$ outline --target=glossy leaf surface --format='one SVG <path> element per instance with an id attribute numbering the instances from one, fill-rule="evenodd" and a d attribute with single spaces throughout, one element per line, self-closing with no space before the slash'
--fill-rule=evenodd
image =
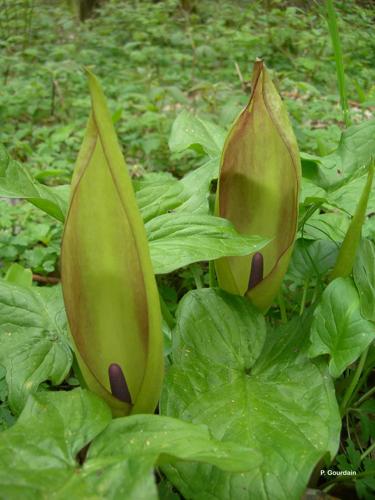
<path id="1" fill-rule="evenodd" d="M 74 500 L 80 498 L 89 498 L 89 491 L 81 481 L 76 454 L 105 428 L 111 420 L 111 412 L 104 402 L 91 393 L 78 389 L 70 392 L 40 393 L 29 398 L 26 406 L 17 423 L 7 431 L 0 434 L 0 493 L 10 500 L 22 498 L 28 500 L 38 500 L 47 496 L 61 499 L 69 497 Z"/>
<path id="2" fill-rule="evenodd" d="M 293 285 L 295 285 L 318 280 L 326 274 L 334 265 L 337 257 L 338 249 L 337 244 L 329 240 L 319 240 L 313 241 L 301 238 L 296 241 L 293 254 L 287 274 L 286 278 L 292 281 Z"/>
<path id="3" fill-rule="evenodd" d="M 63 301 L 60 287 L 47 288 L 27 286 L 0 280 L 0 363 L 6 370 L 6 379 L 8 387 L 10 406 L 15 413 L 19 413 L 22 409 L 28 396 L 36 392 L 42 382 L 49 381 L 55 385 L 61 384 L 69 372 L 73 359 L 67 332 L 67 327 Z"/>
<path id="4" fill-rule="evenodd" d="M 214 438 L 206 426 L 187 423 L 173 418 L 150 415 L 136 415 L 117 419 L 111 422 L 111 412 L 104 402 L 88 391 L 77 389 L 69 392 L 38 394 L 30 398 L 17 423 L 9 430 L 0 434 L 0 490 L 7 499 L 16 500 L 20 497 L 33 500 L 52 496 L 57 499 L 111 499 L 124 498 L 131 500 L 153 500 L 158 498 L 153 473 L 153 466 L 189 460 L 214 464 L 224 470 L 241 472 L 259 465 L 260 457 L 255 451 L 236 443 L 222 442 Z M 87 455 L 76 455 L 91 441 Z M 78 458 L 85 459 L 83 465 L 78 462 Z"/>
<path id="5" fill-rule="evenodd" d="M 179 180 L 172 176 L 165 173 L 156 173 L 148 174 L 143 178 L 132 182 L 135 188 L 137 203 L 142 214 L 145 223 L 160 215 L 171 212 L 180 212 L 188 214 L 198 214 L 196 213 L 208 214 L 209 210 L 208 200 L 209 194 L 209 187 L 212 179 L 216 178 L 218 174 L 218 159 L 210 160 L 200 167 L 190 172 L 183 178 Z"/>
<path id="6" fill-rule="evenodd" d="M 64 220 L 67 209 L 67 194 L 70 187 L 63 185 L 64 186 L 49 187 L 42 184 L 35 180 L 23 165 L 20 164 L 10 157 L 4 147 L 0 144 L 0 196 L 8 198 L 19 198 L 26 199 L 31 203 L 56 219 L 60 221 Z"/>
<path id="7" fill-rule="evenodd" d="M 224 473 L 209 465 L 183 464 L 164 468 L 169 478 L 186 498 L 204 499 L 210 497 L 220 499 L 254 498 L 261 499 L 278 498 L 288 500 L 300 498 L 316 463 L 327 452 L 334 456 L 339 443 L 340 421 L 333 385 L 324 363 L 312 363 L 306 356 L 307 334 L 311 320 L 308 315 L 277 330 L 267 333 L 263 317 L 243 298 L 212 289 L 205 289 L 188 293 L 179 306 L 176 330 L 173 337 L 173 365 L 170 369 L 161 401 L 161 413 L 208 425 L 212 434 L 223 442 L 234 441 L 255 449 L 262 457 L 262 463 L 249 473 L 239 474 Z"/>
<path id="8" fill-rule="evenodd" d="M 375 154 L 375 119 L 366 120 L 361 123 L 353 125 L 343 131 L 336 151 L 323 158 L 323 164 L 327 167 L 331 167 L 334 172 L 339 171 L 338 179 L 349 176 L 362 167 L 366 165 Z"/>
<path id="9" fill-rule="evenodd" d="M 182 212 L 162 215 L 153 219 L 146 224 L 146 228 L 154 271 L 157 274 L 167 273 L 194 262 L 210 260 L 229 255 L 245 255 L 263 248 L 268 241 L 257 236 L 247 236 L 239 234 L 231 223 L 224 219 L 210 215 L 190 215 Z"/>
<path id="10" fill-rule="evenodd" d="M 170 149 L 174 152 L 180 152 L 190 148 L 206 152 L 209 156 L 214 158 L 220 154 L 225 138 L 225 131 L 220 127 L 212 123 L 195 116 L 186 111 L 182 111 L 173 123 L 169 144 Z"/>
<path id="11" fill-rule="evenodd" d="M 332 377 L 339 377 L 348 366 L 355 361 L 368 346 L 375 337 L 375 324 L 362 317 L 360 310 L 360 303 L 358 293 L 351 278 L 337 278 L 325 289 L 320 303 L 314 313 L 314 319 L 311 331 L 311 346 L 309 350 L 309 356 L 314 357 L 324 354 L 330 354 L 329 370 Z"/>

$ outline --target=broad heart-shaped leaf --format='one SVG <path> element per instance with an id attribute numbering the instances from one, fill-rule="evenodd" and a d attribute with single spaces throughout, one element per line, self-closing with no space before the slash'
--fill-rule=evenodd
<path id="1" fill-rule="evenodd" d="M 88 72 L 92 110 L 73 176 L 71 198 L 62 241 L 61 268 L 63 293 L 70 329 L 75 345 L 79 365 L 88 387 L 107 401 L 116 415 L 121 416 L 130 412 L 141 413 L 154 412 L 160 394 L 163 375 L 163 338 L 161 330 L 160 302 L 148 246 L 145 228 L 137 206 L 131 182 L 102 89 L 94 75 Z M 115 376 L 109 380 L 110 366 L 122 374 L 117 394 L 112 394 Z"/>
<path id="2" fill-rule="evenodd" d="M 337 150 L 323 159 L 323 165 L 326 166 L 334 165 L 335 170 L 339 172 L 339 176 L 344 177 L 349 175 L 360 168 L 366 165 L 375 155 L 375 118 L 350 127 L 343 131 Z"/>
<path id="3" fill-rule="evenodd" d="M 209 213 L 208 197 L 209 195 L 211 180 L 218 178 L 219 166 L 219 158 L 215 158 L 208 161 L 203 165 L 185 175 L 180 181 L 184 188 L 184 192 L 186 193 L 186 200 L 178 207 L 178 211 L 189 213 Z"/>
<path id="4" fill-rule="evenodd" d="M 29 394 L 34 393 L 42 382 L 49 380 L 56 385 L 60 384 L 66 377 L 71 367 L 73 358 L 69 343 L 64 307 L 60 286 L 54 288 L 23 286 L 0 279 L 0 364 L 5 367 L 9 394 L 9 403 L 13 411 L 17 413 L 21 411 Z"/>
<path id="5" fill-rule="evenodd" d="M 172 152 L 181 152 L 189 148 L 206 152 L 210 157 L 214 158 L 220 155 L 225 139 L 226 133 L 224 129 L 208 121 L 202 119 L 184 110 L 177 117 L 172 126 L 172 130 L 169 140 L 169 146 Z"/>
<path id="6" fill-rule="evenodd" d="M 345 210 L 345 212 L 353 215 L 358 204 L 360 193 L 362 193 L 367 180 L 367 175 L 360 175 L 359 177 L 355 176 L 351 178 L 339 188 L 329 192 L 328 201 L 332 205 Z M 367 213 L 375 211 L 375 194 L 374 190 L 371 190 L 369 196 Z M 366 174 L 366 170 L 361 169 L 361 172 Z"/>
<path id="7" fill-rule="evenodd" d="M 79 467 L 76 457 L 77 453 L 107 426 L 111 419 L 110 411 L 103 401 L 87 391 L 77 389 L 73 391 L 50 393 L 44 392 L 30 397 L 17 423 L 10 429 L 0 434 L 0 486 L 1 496 L 10 500 L 24 499 L 29 500 L 38 500 L 44 498 L 64 498 L 63 492 L 72 483 L 77 485 L 74 495 L 65 498 L 99 498 L 94 496 L 88 496 L 89 492 L 79 476 Z"/>
<path id="8" fill-rule="evenodd" d="M 326 201 L 327 195 L 324 189 L 320 187 L 315 183 L 312 180 L 302 177 L 301 188 L 300 203 L 304 203 L 306 204 L 311 202 L 312 199 L 315 203 L 317 200 Z"/>
<path id="9" fill-rule="evenodd" d="M 256 449 L 262 456 L 262 464 L 248 473 L 236 474 L 224 473 L 209 465 L 181 464 L 164 467 L 168 477 L 185 497 L 202 500 L 208 498 L 237 500 L 241 498 L 298 500 L 301 496 L 315 464 L 327 452 L 335 454 L 339 441 L 340 421 L 332 383 L 324 364 L 309 362 L 305 351 L 310 319 L 306 316 L 267 334 L 263 316 L 254 310 L 245 298 L 212 289 L 202 289 L 188 294 L 180 304 L 177 317 L 177 328 L 174 334 L 173 363 L 168 374 L 161 402 L 161 413 L 208 425 L 212 434 L 223 441 L 231 440 Z"/>
<path id="10" fill-rule="evenodd" d="M 307 239 L 318 240 L 330 240 L 334 242 L 341 242 L 345 236 L 350 220 L 346 214 L 338 212 L 327 212 L 329 213 L 315 214 L 311 217 L 308 220 L 304 226 L 303 237 Z"/>
<path id="11" fill-rule="evenodd" d="M 177 212 L 162 215 L 153 219 L 146 224 L 146 228 L 154 271 L 157 274 L 167 273 L 197 261 L 212 260 L 221 257 L 230 256 L 247 255 L 260 249 L 267 244 L 269 240 L 255 236 L 248 236 L 239 234 L 231 223 L 225 219 L 209 215 L 191 215 Z"/>
<path id="12" fill-rule="evenodd" d="M 358 175 L 351 176 L 344 180 L 341 185 L 330 190 L 327 195 L 328 206 L 339 208 L 341 211 L 326 212 L 321 214 L 317 212 L 308 220 L 304 227 L 304 236 L 310 237 L 314 239 L 324 239 L 328 236 L 336 241 L 342 241 L 350 223 L 351 219 L 350 215 L 355 213 L 358 204 L 360 193 L 364 191 L 364 186 L 368 180 L 365 169 L 361 169 Z M 371 215 L 375 210 L 375 191 L 373 188 L 369 194 L 369 199 L 367 204 L 366 217 L 363 227 L 363 231 L 364 236 L 372 238 L 375 236 L 375 218 Z"/>
<path id="13" fill-rule="evenodd" d="M 179 180 L 170 175 L 157 173 L 149 174 L 142 179 L 133 181 L 138 206 L 145 222 L 171 211 L 175 212 L 198 213 L 208 214 L 209 210 L 208 199 L 211 180 L 217 177 L 218 171 L 218 160 L 209 160 L 207 163 L 193 171 L 189 172 L 183 179 Z"/>
<path id="14" fill-rule="evenodd" d="M 110 411 L 103 401 L 87 391 L 77 389 L 69 392 L 41 393 L 30 398 L 17 423 L 9 430 L 0 434 L 0 491 L 8 500 L 53 498 L 64 500 L 98 499 L 156 500 L 157 496 L 153 473 L 153 466 L 183 460 L 212 463 L 224 470 L 233 471 L 246 471 L 258 465 L 261 458 L 255 451 L 234 443 L 222 443 L 213 437 L 206 426 L 200 426 L 167 417 L 152 415 L 136 415 L 111 421 Z M 79 465 L 76 454 L 92 441 L 83 466 Z"/>
<path id="15" fill-rule="evenodd" d="M 311 179 L 315 183 L 324 189 L 335 190 L 349 182 L 358 175 L 363 173 L 363 169 L 375 155 L 375 118 L 349 127 L 343 131 L 338 145 L 336 150 L 328 155 L 322 157 L 301 153 L 301 158 L 304 168 L 304 174 Z"/>
<path id="16" fill-rule="evenodd" d="M 353 278 L 359 294 L 361 313 L 367 319 L 375 322 L 375 244 L 368 239 L 362 240 L 357 253 L 353 269 Z"/>
<path id="17" fill-rule="evenodd" d="M 176 209 L 181 203 L 181 199 L 183 196 L 183 187 L 178 179 L 166 173 L 151 173 L 140 179 L 133 181 L 133 185 L 135 192 L 137 203 L 145 223 L 155 217 Z"/>
<path id="18" fill-rule="evenodd" d="M 8 282 L 27 287 L 32 286 L 32 281 L 33 275 L 31 269 L 26 269 L 17 263 L 13 263 L 8 269 L 6 274 L 5 279 Z"/>
<path id="19" fill-rule="evenodd" d="M 301 238 L 296 241 L 291 261 L 286 277 L 287 280 L 291 280 L 294 285 L 308 282 L 315 281 L 332 269 L 336 261 L 338 250 L 338 245 L 329 240 L 317 240 L 313 241 Z"/>
<path id="20" fill-rule="evenodd" d="M 103 434 L 96 439 L 89 451 L 87 463 L 84 468 L 83 472 L 87 471 L 91 474 L 88 478 L 88 482 L 93 485 L 107 482 L 110 486 L 110 498 L 143 499 L 150 500 L 158 498 L 152 474 L 153 466 L 184 461 L 190 461 L 213 464 L 222 470 L 239 472 L 251 470 L 259 465 L 262 457 L 254 450 L 232 442 L 221 442 L 214 438 L 206 426 L 192 424 L 168 417 L 149 415 L 137 415 L 114 420 Z M 100 476 L 91 472 L 101 471 Z"/>
<path id="21" fill-rule="evenodd" d="M 19 163 L 11 159 L 4 147 L 0 143 L 0 197 L 21 198 L 26 199 L 37 207 L 58 220 L 63 221 L 67 210 L 69 187 L 67 186 L 47 187 L 33 179 L 29 172 Z"/>
<path id="22" fill-rule="evenodd" d="M 324 292 L 320 303 L 314 312 L 314 319 L 311 330 L 311 346 L 308 353 L 312 358 L 325 354 L 330 354 L 329 370 L 332 377 L 339 377 L 348 365 L 354 362 L 367 347 L 375 337 L 375 324 L 363 318 L 360 312 L 360 305 L 358 293 L 351 278 L 338 278 L 330 283 Z"/>

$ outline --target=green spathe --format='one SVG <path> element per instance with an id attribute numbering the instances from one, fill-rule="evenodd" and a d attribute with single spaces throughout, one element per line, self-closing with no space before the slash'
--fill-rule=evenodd
<path id="1" fill-rule="evenodd" d="M 356 254 L 360 241 L 362 231 L 362 227 L 365 221 L 366 211 L 371 190 L 374 174 L 374 161 L 371 161 L 368 170 L 367 179 L 357 205 L 356 209 L 341 246 L 335 266 L 330 276 L 330 281 L 340 277 L 345 278 L 349 276 L 352 272 Z"/>
<path id="2" fill-rule="evenodd" d="M 283 103 L 262 61 L 257 61 L 254 68 L 252 84 L 253 91 L 248 105 L 236 120 L 227 138 L 222 155 L 216 209 L 217 214 L 230 220 L 241 234 L 250 235 L 258 235 L 272 241 L 261 251 L 263 258 L 263 279 L 249 290 L 249 283 L 253 254 L 243 257 L 229 257 L 216 261 L 216 269 L 220 286 L 229 292 L 248 296 L 255 305 L 262 310 L 267 310 L 277 293 L 289 262 L 297 229 L 298 211 L 298 202 L 301 172 L 297 143 Z"/>
<path id="3" fill-rule="evenodd" d="M 65 226 L 62 248 L 62 278 L 64 298 L 70 327 L 80 368 L 88 387 L 106 400 L 116 415 L 154 411 L 159 397 L 163 372 L 161 323 L 159 299 L 151 263 L 145 229 L 136 202 L 127 168 L 120 149 L 103 93 L 94 75 L 88 72 L 88 77 L 92 103 L 92 111 L 73 177 L 70 204 Z M 120 400 L 111 395 L 108 371 L 110 364 L 117 364 L 122 369 L 131 397 L 131 404 Z"/>

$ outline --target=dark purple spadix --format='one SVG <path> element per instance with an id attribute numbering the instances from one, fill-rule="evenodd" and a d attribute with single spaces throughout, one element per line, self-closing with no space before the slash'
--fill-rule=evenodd
<path id="1" fill-rule="evenodd" d="M 131 397 L 126 381 L 125 377 L 121 368 L 117 363 L 113 363 L 108 367 L 108 372 L 111 390 L 113 396 L 122 401 L 131 404 Z"/>
<path id="2" fill-rule="evenodd" d="M 252 289 L 253 288 L 260 283 L 263 279 L 263 256 L 260 252 L 256 252 L 253 256 L 251 265 L 251 269 L 249 281 L 248 290 Z"/>

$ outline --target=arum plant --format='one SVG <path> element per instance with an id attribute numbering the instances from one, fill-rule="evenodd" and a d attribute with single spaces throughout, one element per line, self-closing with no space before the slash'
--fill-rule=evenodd
<path id="1" fill-rule="evenodd" d="M 298 206 L 301 172 L 297 143 L 284 105 L 262 61 L 256 60 L 252 78 L 252 92 L 249 103 L 236 120 L 226 139 L 222 155 L 216 203 L 216 213 L 230 220 L 241 234 L 255 234 L 271 240 L 261 251 L 242 257 L 228 257 L 217 260 L 215 264 L 219 285 L 229 292 L 247 296 L 260 309 L 264 311 L 268 309 L 278 291 L 290 259 L 297 230 Z"/>
<path id="2" fill-rule="evenodd" d="M 92 104 L 92 109 L 83 143 L 78 158 L 72 181 L 69 211 L 66 219 L 62 245 L 62 282 L 64 299 L 71 333 L 80 370 L 88 388 L 106 400 L 115 416 L 133 413 L 153 412 L 157 404 L 162 383 L 163 363 L 160 304 L 144 226 L 136 202 L 130 179 L 103 93 L 95 76 L 88 71 L 88 78 Z"/>

